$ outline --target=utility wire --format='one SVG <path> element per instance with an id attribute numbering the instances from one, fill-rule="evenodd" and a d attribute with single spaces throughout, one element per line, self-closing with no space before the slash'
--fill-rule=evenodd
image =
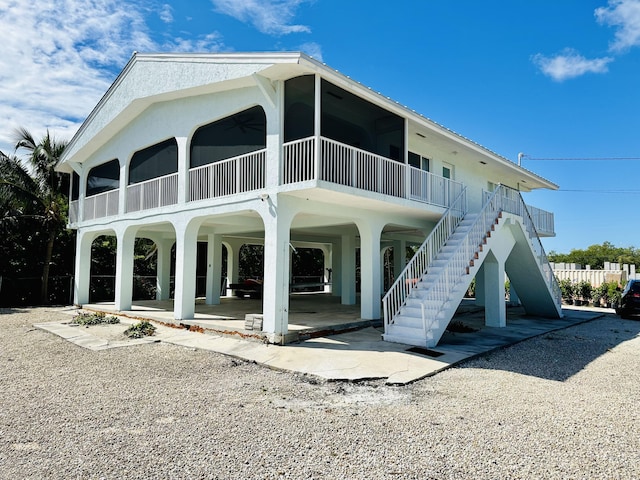
<path id="1" fill-rule="evenodd" d="M 523 155 L 521 160 L 546 161 L 635 161 L 640 160 L 640 157 L 532 157 L 527 155 Z"/>

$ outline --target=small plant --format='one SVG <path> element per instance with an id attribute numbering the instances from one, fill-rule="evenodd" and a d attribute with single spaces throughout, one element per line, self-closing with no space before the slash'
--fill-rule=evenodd
<path id="1" fill-rule="evenodd" d="M 126 329 L 124 333 L 127 337 L 135 339 L 142 338 L 146 336 L 153 336 L 156 330 L 156 327 L 146 320 L 132 325 Z"/>
<path id="2" fill-rule="evenodd" d="M 575 288 L 573 283 L 570 279 L 566 278 L 559 281 L 559 286 L 561 290 L 562 298 L 566 303 L 573 304 L 573 297 L 575 292 Z"/>
<path id="3" fill-rule="evenodd" d="M 577 284 L 576 292 L 581 298 L 583 302 L 587 303 L 591 300 L 593 293 L 593 287 L 589 281 L 583 280 Z"/>
<path id="4" fill-rule="evenodd" d="M 75 316 L 73 320 L 74 323 L 85 326 L 104 324 L 117 324 L 121 322 L 117 317 L 113 316 L 108 316 L 103 312 L 93 312 L 91 313 L 81 313 Z"/>

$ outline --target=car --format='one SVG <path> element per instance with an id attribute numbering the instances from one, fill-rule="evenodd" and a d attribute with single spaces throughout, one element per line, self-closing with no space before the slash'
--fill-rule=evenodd
<path id="1" fill-rule="evenodd" d="M 640 280 L 629 280 L 624 289 L 618 306 L 616 309 L 616 313 L 622 318 L 629 318 L 630 315 L 640 313 Z"/>

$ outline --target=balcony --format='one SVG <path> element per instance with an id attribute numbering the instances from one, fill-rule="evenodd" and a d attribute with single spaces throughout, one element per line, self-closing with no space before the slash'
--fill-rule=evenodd
<path id="1" fill-rule="evenodd" d="M 316 153 L 316 141 L 315 136 L 283 144 L 283 185 L 314 180 L 319 180 L 401 198 L 439 206 L 446 207 L 462 192 L 463 184 L 366 151 L 325 138 L 320 138 L 319 149 Z"/>

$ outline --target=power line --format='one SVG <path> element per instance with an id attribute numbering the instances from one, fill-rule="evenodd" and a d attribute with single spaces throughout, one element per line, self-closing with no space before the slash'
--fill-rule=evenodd
<path id="1" fill-rule="evenodd" d="M 640 160 L 640 157 L 532 157 L 525 154 L 521 156 L 521 160 L 546 161 L 635 161 Z"/>

